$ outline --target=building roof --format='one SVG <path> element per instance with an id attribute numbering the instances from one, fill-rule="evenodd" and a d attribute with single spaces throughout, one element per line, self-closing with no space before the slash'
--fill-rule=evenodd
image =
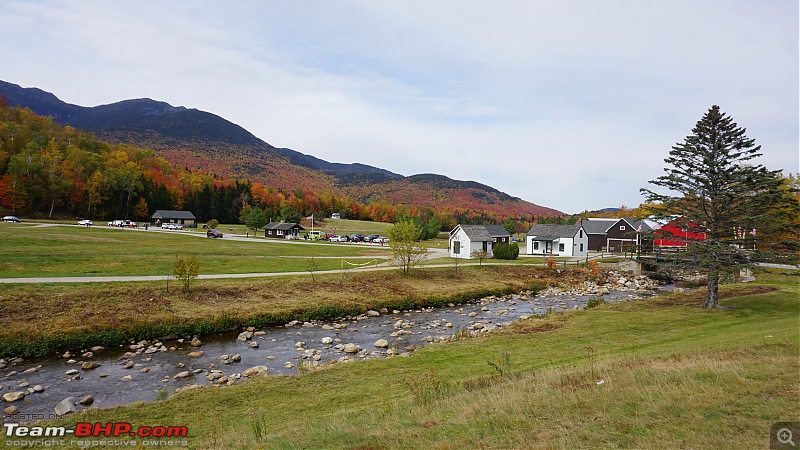
<path id="1" fill-rule="evenodd" d="M 278 222 L 271 222 L 261 228 L 265 229 L 278 230 L 285 230 L 283 231 L 294 229 L 305 230 L 305 228 L 300 225 L 296 223 Z"/>
<path id="2" fill-rule="evenodd" d="M 489 232 L 484 225 L 458 225 L 456 229 L 460 227 L 471 241 L 492 241 L 492 236 Z"/>
<path id="3" fill-rule="evenodd" d="M 150 218 L 157 219 L 189 219 L 194 220 L 197 218 L 189 211 L 160 210 L 156 210 Z"/>
<path id="4" fill-rule="evenodd" d="M 577 223 L 572 225 L 544 224 L 534 224 L 528 232 L 526 236 L 534 236 L 538 240 L 547 240 L 551 241 L 566 237 L 573 237 L 577 234 L 579 229 L 581 229 L 581 224 Z"/>
<path id="5" fill-rule="evenodd" d="M 605 234 L 608 230 L 612 226 L 619 221 L 619 219 L 597 218 L 588 218 L 582 220 L 582 225 L 584 229 L 587 234 Z"/>
<path id="6" fill-rule="evenodd" d="M 501 225 L 483 225 L 489 234 L 493 237 L 511 237 L 510 233 Z"/>

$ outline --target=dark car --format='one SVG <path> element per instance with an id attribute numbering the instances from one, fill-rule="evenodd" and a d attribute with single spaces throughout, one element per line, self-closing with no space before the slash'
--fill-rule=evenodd
<path id="1" fill-rule="evenodd" d="M 371 235 L 367 235 L 364 239 L 365 242 L 372 242 L 376 239 L 380 237 L 380 235 L 376 234 L 369 234 Z"/>
<path id="2" fill-rule="evenodd" d="M 349 236 L 349 241 L 352 242 L 363 242 L 364 240 L 364 236 L 360 234 L 353 234 Z"/>
<path id="3" fill-rule="evenodd" d="M 224 234 L 220 231 L 215 229 L 210 229 L 208 230 L 207 231 L 207 237 L 212 238 L 222 238 Z"/>
<path id="4" fill-rule="evenodd" d="M 14 216 L 4 216 L 2 220 L 4 221 L 2 222 L 12 222 L 19 223 L 20 221 L 20 219 Z"/>

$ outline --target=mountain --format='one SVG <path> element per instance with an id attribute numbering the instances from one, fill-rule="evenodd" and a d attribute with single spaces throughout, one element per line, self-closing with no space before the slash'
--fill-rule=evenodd
<path id="1" fill-rule="evenodd" d="M 53 94 L 37 88 L 23 88 L 15 84 L 0 81 L 0 94 L 6 97 L 9 105 L 27 107 L 39 115 L 51 116 L 56 122 L 92 132 L 102 140 L 152 149 L 172 163 L 215 174 L 250 180 L 283 189 L 306 189 L 316 192 L 330 192 L 347 195 L 362 202 L 385 201 L 391 204 L 407 204 L 453 211 L 491 211 L 501 216 L 562 215 L 560 211 L 531 203 L 476 182 L 454 180 L 442 175 L 424 174 L 405 177 L 387 170 L 359 163 L 346 164 L 329 162 L 288 148 L 277 148 L 260 139 L 242 127 L 211 113 L 145 98 L 126 100 L 106 105 L 84 107 L 63 102 Z"/>

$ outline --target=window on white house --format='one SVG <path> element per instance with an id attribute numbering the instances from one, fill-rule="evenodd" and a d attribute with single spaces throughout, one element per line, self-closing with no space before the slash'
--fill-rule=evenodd
<path id="1" fill-rule="evenodd" d="M 582 238 L 583 236 L 583 230 L 581 230 L 583 229 L 579 230 L 579 238 Z"/>
<path id="2" fill-rule="evenodd" d="M 565 248 L 564 244 L 562 243 L 560 243 L 559 246 L 559 252 L 563 252 Z"/>
<path id="3" fill-rule="evenodd" d="M 533 243 L 533 250 L 538 250 L 539 248 L 539 243 L 540 242 L 536 241 L 534 242 Z"/>
<path id="4" fill-rule="evenodd" d="M 585 244 L 581 243 L 579 249 L 580 247 L 580 252 L 583 252 L 584 250 L 584 245 Z"/>
<path id="5" fill-rule="evenodd" d="M 460 241 L 454 241 L 453 244 L 453 253 L 456 254 L 460 254 Z"/>

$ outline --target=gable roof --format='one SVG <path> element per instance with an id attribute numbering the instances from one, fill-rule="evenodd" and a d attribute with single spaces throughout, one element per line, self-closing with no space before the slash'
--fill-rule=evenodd
<path id="1" fill-rule="evenodd" d="M 484 225 L 488 233 L 493 237 L 511 237 L 510 233 L 501 225 Z"/>
<path id="2" fill-rule="evenodd" d="M 526 236 L 533 236 L 537 238 L 537 240 L 555 240 L 564 237 L 574 237 L 582 227 L 579 223 L 571 225 L 545 224 L 534 224 L 528 232 Z"/>
<path id="3" fill-rule="evenodd" d="M 283 230 L 285 231 L 293 229 L 305 230 L 305 228 L 300 225 L 296 223 L 278 222 L 271 222 L 266 225 L 262 227 L 262 229 L 279 230 Z"/>
<path id="4" fill-rule="evenodd" d="M 605 234 L 609 228 L 619 221 L 619 219 L 597 218 L 588 218 L 582 220 L 582 225 L 584 229 L 587 234 Z"/>
<path id="5" fill-rule="evenodd" d="M 492 236 L 489 232 L 484 225 L 458 225 L 454 231 L 460 227 L 471 241 L 492 241 Z"/>
<path id="6" fill-rule="evenodd" d="M 160 210 L 156 210 L 150 218 L 157 219 L 189 219 L 193 220 L 197 218 L 189 211 Z"/>

